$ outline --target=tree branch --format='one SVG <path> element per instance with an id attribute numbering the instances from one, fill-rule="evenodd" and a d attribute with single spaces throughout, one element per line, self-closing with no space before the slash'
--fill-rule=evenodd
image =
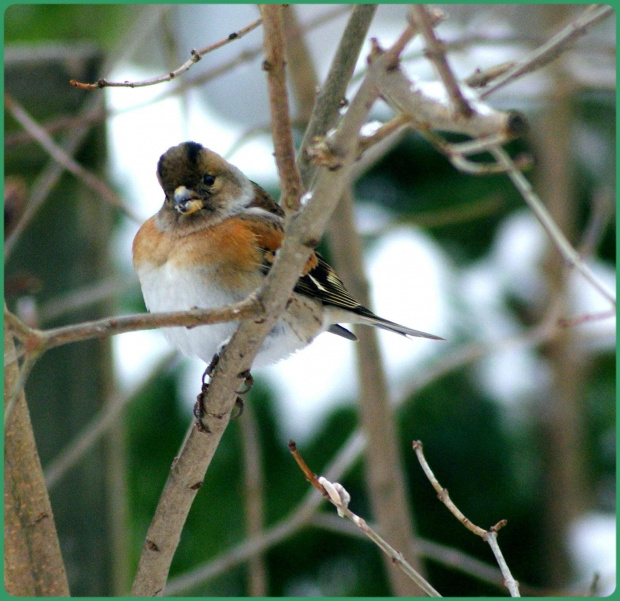
<path id="1" fill-rule="evenodd" d="M 509 177 L 565 260 L 579 271 L 590 284 L 616 308 L 616 298 L 596 277 L 592 271 L 573 247 L 559 228 L 528 181 L 519 170 L 503 148 L 497 146 L 488 150 L 505 169 Z"/>
<path id="2" fill-rule="evenodd" d="M 335 123 L 345 98 L 347 86 L 353 74 L 355 66 L 372 19 L 376 11 L 377 5 L 367 5 L 361 4 L 354 7 L 344 31 L 326 79 L 317 96 L 315 107 L 305 132 L 297 160 L 304 186 L 308 187 L 316 170 L 316 166 L 312 161 L 308 151 L 315 138 L 320 135 L 324 136 Z"/>
<path id="3" fill-rule="evenodd" d="M 517 63 L 497 77 L 490 83 L 480 88 L 479 97 L 483 99 L 507 84 L 526 74 L 542 67 L 555 59 L 573 43 L 579 38 L 586 34 L 589 28 L 613 13 L 614 9 L 609 5 L 599 4 L 589 5 L 579 17 L 575 19 L 554 36 L 525 58 Z"/>
<path id="4" fill-rule="evenodd" d="M 505 561 L 497 542 L 497 531 L 507 524 L 506 520 L 502 520 L 492 527 L 487 531 L 472 523 L 458 508 L 451 500 L 447 490 L 440 485 L 425 458 L 422 449 L 422 443 L 419 441 L 413 441 L 413 448 L 422 468 L 433 487 L 438 493 L 439 500 L 443 502 L 452 514 L 469 530 L 489 543 L 499 565 L 505 580 L 506 585 L 512 597 L 520 597 L 518 584 L 512 575 Z"/>
<path id="5" fill-rule="evenodd" d="M 350 496 L 341 484 L 331 482 L 323 477 L 318 477 L 310 470 L 298 451 L 294 442 L 290 440 L 289 447 L 294 458 L 307 480 L 328 500 L 337 508 L 339 516 L 348 518 L 389 557 L 391 562 L 395 565 L 426 594 L 432 597 L 442 596 L 411 566 L 400 552 L 395 549 L 384 539 L 370 527 L 366 521 L 355 514 L 348 507 Z"/>
<path id="6" fill-rule="evenodd" d="M 425 55 L 429 58 L 436 68 L 438 74 L 441 79 L 450 98 L 456 113 L 465 118 L 469 117 L 473 114 L 473 110 L 461 90 L 452 70 L 448 64 L 443 43 L 437 37 L 433 29 L 434 25 L 432 18 L 426 6 L 421 5 L 412 5 L 410 9 L 416 25 L 420 30 L 425 40 L 427 48 Z"/>
<path id="7" fill-rule="evenodd" d="M 198 50 L 192 49 L 190 53 L 190 58 L 178 68 L 166 74 L 140 81 L 134 82 L 127 81 L 121 82 L 112 82 L 102 78 L 98 79 L 96 83 L 83 83 L 72 79 L 69 83 L 73 86 L 85 90 L 89 90 L 98 89 L 106 87 L 127 87 L 132 88 L 149 86 L 170 81 L 186 72 L 206 54 L 243 37 L 247 34 L 261 25 L 263 19 L 257 19 L 248 25 L 230 34 L 222 40 Z"/>
<path id="8" fill-rule="evenodd" d="M 5 589 L 12 596 L 69 596 L 68 584 L 48 494 L 45 485 L 26 400 L 22 392 L 16 400 L 15 409 L 5 423 L 4 466 L 4 531 Z M 4 392 L 6 400 L 7 393 L 15 388 L 15 381 L 18 377 L 17 366 L 7 366 L 5 370 Z M 12 334 L 7 327 L 4 334 L 5 354 L 14 354 Z"/>
<path id="9" fill-rule="evenodd" d="M 301 178 L 295 163 L 295 155 L 289 111 L 288 94 L 286 85 L 285 60 L 285 41 L 282 11 L 282 5 L 270 4 L 261 5 L 264 23 L 264 38 L 265 60 L 262 67 L 267 73 L 271 117 L 276 164 L 281 185 L 281 203 L 287 214 L 293 213 L 299 209 L 302 190 Z"/>
<path id="10" fill-rule="evenodd" d="M 139 217 L 126 207 L 117 194 L 103 181 L 73 159 L 62 147 L 55 143 L 51 137 L 27 112 L 20 104 L 6 92 L 4 98 L 5 106 L 13 117 L 25 130 L 29 132 L 40 146 L 57 162 L 112 206 L 119 209 L 132 220 L 139 222 Z"/>

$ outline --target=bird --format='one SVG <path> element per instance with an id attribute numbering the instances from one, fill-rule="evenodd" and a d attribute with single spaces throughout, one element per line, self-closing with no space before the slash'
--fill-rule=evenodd
<path id="1" fill-rule="evenodd" d="M 147 309 L 152 312 L 218 308 L 242 301 L 261 286 L 273 263 L 284 236 L 284 211 L 266 191 L 218 154 L 196 142 L 188 141 L 168 149 L 159 159 L 156 173 L 165 197 L 161 208 L 140 227 L 133 241 L 133 261 Z M 286 309 L 267 336 L 253 361 L 252 368 L 273 364 L 310 344 L 320 333 L 327 332 L 357 341 L 356 336 L 341 324 L 365 324 L 393 332 L 409 338 L 418 337 L 439 340 L 443 338 L 398 324 L 378 316 L 358 302 L 347 290 L 334 270 L 317 251 L 313 250 L 295 286 Z M 162 327 L 165 337 L 184 354 L 200 358 L 209 365 L 207 373 L 211 372 L 221 351 L 238 326 L 234 321 L 193 327 Z"/>

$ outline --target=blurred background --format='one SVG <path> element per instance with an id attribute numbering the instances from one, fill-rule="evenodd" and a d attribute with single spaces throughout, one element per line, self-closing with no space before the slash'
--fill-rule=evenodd
<path id="1" fill-rule="evenodd" d="M 608 303 L 579 275 L 570 271 L 505 175 L 479 177 L 459 172 L 419 134 L 411 132 L 392 138 L 360 172 L 353 194 L 374 311 L 388 319 L 445 337 L 448 342 L 412 341 L 380 332 L 382 358 L 398 424 L 399 444 L 421 555 L 430 582 L 445 596 L 505 595 L 489 547 L 450 516 L 423 475 L 410 445 L 421 439 L 430 465 L 464 515 L 483 528 L 508 519 L 498 538 L 513 574 L 528 595 L 608 594 L 615 588 L 615 318 L 585 319 L 573 327 L 556 328 L 557 318 L 574 319 L 609 312 Z M 159 209 L 164 198 L 155 178 L 156 161 L 167 148 L 190 138 L 220 153 L 277 198 L 279 194 L 271 137 L 261 27 L 209 54 L 180 78 L 154 86 L 83 91 L 70 86 L 68 81 L 137 81 L 170 72 L 188 59 L 191 51 L 222 40 L 260 17 L 254 5 L 12 5 L 5 13 L 5 91 L 106 188 L 94 188 L 58 167 L 56 160 L 5 110 L 5 294 L 9 308 L 30 324 L 44 329 L 112 315 L 145 311 L 131 263 L 131 243 L 139 224 Z M 232 555 L 248 537 L 248 504 L 255 502 L 266 532 L 295 512 L 309 488 L 288 452 L 287 441 L 294 438 L 312 470 L 320 474 L 358 428 L 354 343 L 324 334 L 309 348 L 278 365 L 258 371 L 242 417 L 231 422 L 194 504 L 172 566 L 170 586 L 175 594 L 210 596 L 379 596 L 391 594 L 379 551 L 323 503 L 315 516 L 257 555 Z M 127 594 L 156 502 L 189 423 L 204 364 L 172 353 L 160 332 L 150 330 L 50 350 L 36 365 L 25 387 L 73 596 Z M 513 156 L 528 153 L 535 163 L 526 173 L 561 228 L 608 289 L 615 290 L 615 19 L 615 15 L 596 25 L 556 61 L 489 96 L 493 108 L 521 110 L 530 125 L 527 135 L 507 146 Z M 445 5 L 448 18 L 438 29 L 458 77 L 522 58 L 579 15 L 584 5 Z M 307 63 L 289 60 L 295 139 L 299 144 L 315 98 L 296 82 L 305 74 L 323 82 L 352 6 L 290 5 L 286 20 Z M 347 95 L 350 100 L 363 74 L 371 36 L 387 47 L 397 39 L 406 24 L 406 5 L 379 5 Z M 372 521 L 361 458 L 350 460 L 341 481 L 352 495 L 351 510 Z M 404 53 L 407 75 L 421 81 L 437 79 L 417 40 Z M 378 101 L 370 119 L 386 122 L 394 113 Z M 178 579 L 200 568 L 203 575 L 191 581 Z M 330 260 L 329 244 L 319 249 Z"/>

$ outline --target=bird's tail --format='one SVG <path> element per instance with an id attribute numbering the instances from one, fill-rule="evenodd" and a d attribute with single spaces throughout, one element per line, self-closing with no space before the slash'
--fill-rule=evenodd
<path id="1" fill-rule="evenodd" d="M 429 333 L 409 328 L 374 315 L 373 317 L 369 317 L 364 316 L 363 320 L 360 320 L 361 323 L 366 323 L 369 325 L 373 325 L 382 329 L 400 334 L 406 337 L 420 337 L 435 340 L 446 340 L 443 338 Z"/>

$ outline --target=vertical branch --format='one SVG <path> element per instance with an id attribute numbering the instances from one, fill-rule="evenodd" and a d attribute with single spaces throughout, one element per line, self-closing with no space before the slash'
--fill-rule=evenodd
<path id="1" fill-rule="evenodd" d="M 25 395 L 21 392 L 5 427 L 4 466 L 4 535 L 5 589 L 12 596 L 69 596 L 68 584 L 51 507 L 35 442 Z M 13 363 L 5 369 L 5 396 L 13 387 L 18 374 L 17 364 Z M 6 327 L 4 336 L 5 356 L 14 355 L 15 349 L 11 332 Z"/>
<path id="2" fill-rule="evenodd" d="M 313 62 L 306 43 L 305 34 L 300 26 L 297 18 L 295 5 L 288 5 L 283 12 L 285 43 L 285 50 L 289 75 L 296 104 L 295 120 L 304 126 L 308 123 L 314 107 L 316 97 L 317 77 Z"/>
<path id="3" fill-rule="evenodd" d="M 260 536 L 264 529 L 264 482 L 262 468 L 262 459 L 257 421 L 254 409 L 251 403 L 247 403 L 244 409 L 243 415 L 239 422 L 241 428 L 243 453 L 244 473 L 244 495 L 247 538 L 251 540 Z M 252 597 L 267 597 L 267 569 L 264 554 L 260 549 L 250 557 L 248 562 L 249 576 L 248 594 Z"/>
<path id="4" fill-rule="evenodd" d="M 278 172 L 282 188 L 281 204 L 287 213 L 291 213 L 299 209 L 302 187 L 300 175 L 295 163 L 295 156 L 288 102 L 285 67 L 285 44 L 283 18 L 282 14 L 283 6 L 267 4 L 260 7 L 263 18 L 265 60 L 263 64 L 264 69 L 267 73 L 275 155 Z"/>
<path id="5" fill-rule="evenodd" d="M 575 340 L 575 331 L 571 328 L 564 328 L 541 349 L 551 372 L 548 394 L 542 395 L 540 410 L 536 412 L 536 424 L 540 434 L 540 453 L 543 458 L 544 505 L 541 509 L 545 531 L 547 574 L 551 585 L 560 585 L 566 581 L 571 565 L 565 542 L 570 526 L 588 503 L 585 493 L 587 487 L 584 476 L 586 472 L 583 390 L 588 371 L 587 361 Z M 572 146 L 571 141 L 574 124 L 574 108 L 571 101 L 571 83 L 560 61 L 549 66 L 552 79 L 553 101 L 545 112 L 538 117 L 540 121 L 533 131 L 534 142 L 538 148 L 539 165 L 537 184 L 552 219 L 571 242 L 575 239 L 578 201 L 576 197 L 574 171 L 571 167 Z M 570 301 L 567 292 L 567 279 L 571 271 L 557 248 L 549 243 L 543 261 L 543 272 L 546 283 L 546 298 L 540 300 L 546 304 L 560 303 L 562 314 L 570 313 Z M 558 19 L 558 7 L 551 7 L 542 16 L 553 22 Z"/>
<path id="6" fill-rule="evenodd" d="M 389 394 L 376 330 L 362 326 L 355 330 L 359 340 L 356 346 L 357 368 L 360 385 L 360 410 L 361 424 L 367 440 L 365 459 L 369 494 L 374 515 L 382 534 L 396 548 L 411 556 L 414 570 L 422 572 L 421 563 L 413 551 L 414 526 L 407 496 L 401 458 L 398 451 L 397 432 L 389 400 Z M 354 227 L 353 196 L 350 187 L 345 193 L 333 214 L 329 239 L 337 270 L 353 295 L 365 306 L 370 307 L 369 287 L 364 273 L 361 241 Z M 423 594 L 418 585 L 391 567 L 388 559 L 386 568 L 394 594 L 400 596 L 418 596 Z"/>

